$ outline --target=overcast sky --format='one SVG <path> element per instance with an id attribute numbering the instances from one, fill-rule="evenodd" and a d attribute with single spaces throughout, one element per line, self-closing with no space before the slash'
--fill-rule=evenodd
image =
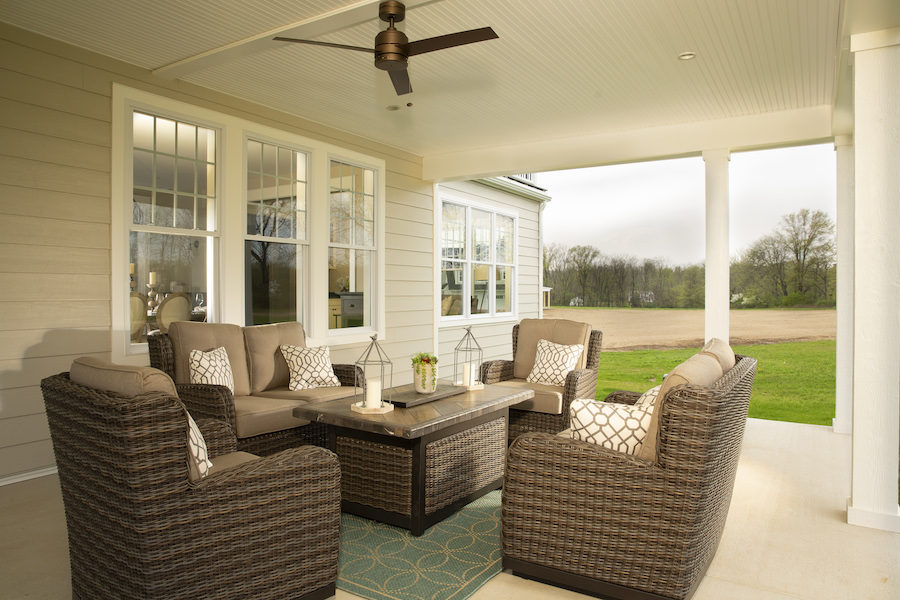
<path id="1" fill-rule="evenodd" d="M 535 184 L 547 189 L 552 198 L 544 212 L 544 244 L 559 243 L 567 246 L 592 245 L 604 254 L 665 259 L 670 266 L 694 264 L 704 261 L 705 199 L 704 163 L 700 157 L 535 174 Z M 835 153 L 831 144 L 782 149 L 733 153 L 729 165 L 730 209 L 730 255 L 734 257 L 756 240 L 773 232 L 783 216 L 805 208 L 825 211 L 834 221 L 836 209 Z"/>

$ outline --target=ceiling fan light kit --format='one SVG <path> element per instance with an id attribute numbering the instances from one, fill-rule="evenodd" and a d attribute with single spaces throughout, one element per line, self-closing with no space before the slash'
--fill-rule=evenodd
<path id="1" fill-rule="evenodd" d="M 280 37 L 275 37 L 274 40 L 346 49 L 374 53 L 375 57 L 374 63 L 377 68 L 388 72 L 397 95 L 411 94 L 412 90 L 407 70 L 409 57 L 425 53 L 477 42 L 495 39 L 499 37 L 490 27 L 471 30 L 410 42 L 405 34 L 395 28 L 394 24 L 405 19 L 405 7 L 401 2 L 394 0 L 386 0 L 379 5 L 379 18 L 388 23 L 388 28 L 379 32 L 376 37 L 374 49 L 315 41 Z"/>

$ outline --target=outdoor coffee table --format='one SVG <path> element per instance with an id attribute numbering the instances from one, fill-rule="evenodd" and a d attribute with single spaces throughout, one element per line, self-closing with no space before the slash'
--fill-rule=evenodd
<path id="1" fill-rule="evenodd" d="M 342 511 L 409 529 L 414 536 L 422 535 L 425 529 L 449 516 L 473 500 L 502 486 L 505 467 L 509 407 L 532 397 L 533 391 L 486 385 L 482 390 L 466 391 L 457 395 L 408 408 L 398 408 L 384 414 L 364 414 L 352 411 L 353 397 L 306 405 L 294 409 L 293 416 L 326 424 L 328 428 L 329 446 L 339 457 L 341 467 Z M 395 393 L 408 392 L 412 385 L 394 388 Z"/>

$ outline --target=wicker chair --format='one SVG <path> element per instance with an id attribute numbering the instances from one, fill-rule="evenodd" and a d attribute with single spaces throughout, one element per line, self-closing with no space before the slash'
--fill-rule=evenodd
<path id="1" fill-rule="evenodd" d="M 716 551 L 729 508 L 757 363 L 754 358 L 738 356 L 736 364 L 711 386 L 678 385 L 658 400 L 659 422 L 655 462 L 563 436 L 532 434 L 520 436 L 509 448 L 502 504 L 501 538 L 504 567 L 518 574 L 612 600 L 686 599 L 692 597 Z M 633 404 L 641 394 L 615 391 L 606 400 Z"/>
<path id="2" fill-rule="evenodd" d="M 106 598 L 150 599 L 321 599 L 334 595 L 337 575 L 340 510 L 340 474 L 336 456 L 322 448 L 306 446 L 261 459 L 244 454 L 233 468 L 215 471 L 219 458 L 234 456 L 235 437 L 226 423 L 198 420 L 214 464 L 212 473 L 197 483 L 190 481 L 186 459 L 188 423 L 183 404 L 169 393 L 151 392 L 130 398 L 73 383 L 65 373 L 44 379 L 41 383 L 63 496 L 69 540 L 73 596 L 82 600 Z"/>
<path id="3" fill-rule="evenodd" d="M 525 386 L 535 389 L 536 394 L 541 392 L 558 394 L 562 396 L 561 411 L 551 413 L 538 411 L 521 405 L 510 409 L 509 441 L 524 433 L 531 432 L 557 433 L 569 428 L 569 406 L 575 398 L 595 398 L 602 341 L 602 331 L 590 330 L 589 325 L 562 320 L 543 320 L 527 319 L 512 327 L 512 360 L 501 360 L 487 361 L 480 366 L 480 380 L 486 384 L 501 384 Z M 583 325 L 589 336 L 585 351 L 583 368 L 577 368 L 568 374 L 564 387 L 557 388 L 540 384 L 530 385 L 525 383 L 521 372 L 516 376 L 516 361 L 518 357 L 520 329 L 535 324 L 545 325 L 553 322 L 570 325 Z M 571 343 L 571 340 L 559 340 L 548 337 L 549 341 L 560 343 Z M 530 370 L 530 364 L 526 370 Z"/>

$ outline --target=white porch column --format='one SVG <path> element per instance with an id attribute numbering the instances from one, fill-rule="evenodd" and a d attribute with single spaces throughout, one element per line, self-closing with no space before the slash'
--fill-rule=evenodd
<path id="1" fill-rule="evenodd" d="M 898 443 L 900 411 L 900 244 L 897 233 L 900 229 L 900 44 L 900 28 L 851 36 L 851 51 L 854 55 L 855 115 L 855 223 L 852 477 L 848 513 L 848 523 L 900 532 L 900 508 L 898 504 Z"/>
<path id="2" fill-rule="evenodd" d="M 850 434 L 852 430 L 853 354 L 853 267 L 854 245 L 854 189 L 853 144 L 852 136 L 836 136 L 834 142 L 836 154 L 836 194 L 837 198 L 836 217 L 837 276 L 835 297 L 837 317 L 836 338 L 836 385 L 835 392 L 836 402 L 833 430 L 837 433 Z"/>
<path id="3" fill-rule="evenodd" d="M 729 190 L 728 165 L 730 158 L 729 149 L 703 150 L 702 156 L 705 163 L 706 203 L 706 252 L 705 275 L 705 340 L 716 337 L 729 342 L 730 274 L 729 241 Z"/>

